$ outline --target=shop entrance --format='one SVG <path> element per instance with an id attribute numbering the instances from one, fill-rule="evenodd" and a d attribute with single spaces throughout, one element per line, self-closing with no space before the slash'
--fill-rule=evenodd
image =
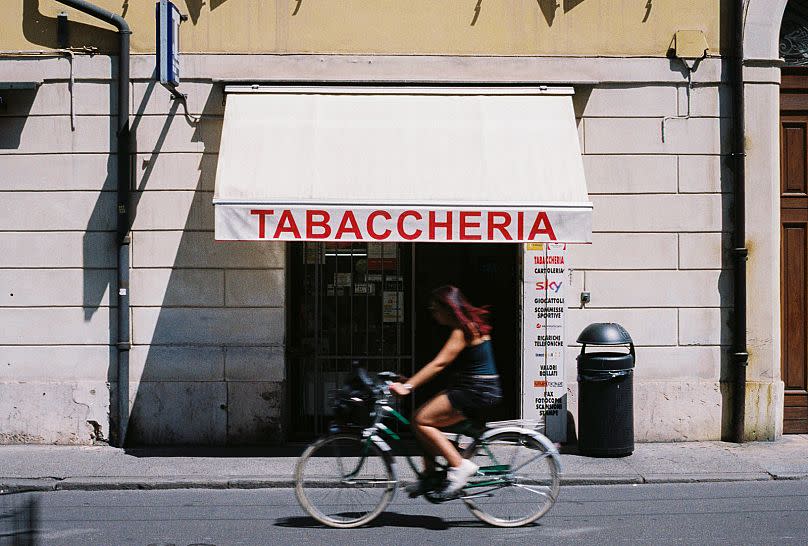
<path id="1" fill-rule="evenodd" d="M 504 404 L 491 416 L 492 420 L 517 417 L 520 405 L 520 331 L 519 308 L 520 283 L 518 245 L 492 244 L 427 244 L 306 242 L 289 244 L 288 367 L 290 439 L 301 440 L 324 433 L 331 417 L 327 402 L 329 393 L 344 383 L 356 365 L 374 372 L 390 370 L 409 376 L 431 359 L 440 348 L 448 333 L 433 321 L 427 309 L 430 290 L 443 284 L 456 284 L 475 305 L 491 305 L 494 349 L 505 392 Z M 402 406 L 403 414 L 408 415 L 431 394 L 445 386 L 445 379 L 436 381 Z"/>
<path id="2" fill-rule="evenodd" d="M 496 363 L 501 377 L 504 396 L 503 404 L 491 412 L 490 420 L 517 418 L 520 412 L 521 372 L 520 297 L 521 293 L 519 244 L 479 244 L 423 243 L 415 246 L 415 349 L 415 370 L 419 369 L 436 355 L 449 334 L 448 330 L 434 322 L 428 309 L 428 301 L 431 290 L 444 284 L 452 284 L 458 287 L 475 306 L 490 306 L 490 317 L 493 327 L 492 336 Z M 415 403 L 420 403 L 446 386 L 447 377 L 443 377 L 424 387 L 418 394 Z"/>

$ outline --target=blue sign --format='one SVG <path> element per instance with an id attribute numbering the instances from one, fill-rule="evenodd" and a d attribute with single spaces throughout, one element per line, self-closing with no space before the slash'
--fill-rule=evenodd
<path id="1" fill-rule="evenodd" d="M 183 17 L 177 7 L 169 0 L 159 0 L 156 4 L 156 25 L 157 29 L 156 36 L 157 75 L 161 84 L 171 89 L 176 88 L 180 82 L 179 28 Z"/>

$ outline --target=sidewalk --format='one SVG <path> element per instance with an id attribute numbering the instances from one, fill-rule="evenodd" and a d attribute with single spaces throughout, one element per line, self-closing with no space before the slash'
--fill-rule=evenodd
<path id="1" fill-rule="evenodd" d="M 290 487 L 298 449 L 252 450 L 200 448 L 123 450 L 104 446 L 0 446 L 0 491 L 39 490 L 67 490 Z M 756 442 L 739 445 L 721 442 L 639 443 L 630 457 L 608 459 L 562 454 L 562 483 L 567 485 L 656 483 L 788 479 L 808 479 L 808 435 L 792 435 L 775 442 Z M 404 483 L 413 477 L 404 460 L 398 463 L 399 476 Z"/>

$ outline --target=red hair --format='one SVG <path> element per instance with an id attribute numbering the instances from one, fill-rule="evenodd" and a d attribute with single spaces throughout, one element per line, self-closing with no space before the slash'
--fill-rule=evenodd
<path id="1" fill-rule="evenodd" d="M 485 307 L 474 307 L 456 286 L 446 285 L 433 290 L 431 294 L 431 301 L 439 306 L 448 313 L 449 317 L 463 332 L 466 340 L 470 340 L 477 336 L 483 336 L 489 334 L 492 328 L 487 319 L 490 311 Z"/>

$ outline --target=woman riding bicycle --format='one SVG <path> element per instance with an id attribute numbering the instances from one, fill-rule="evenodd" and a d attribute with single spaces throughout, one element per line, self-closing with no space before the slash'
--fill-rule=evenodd
<path id="1" fill-rule="evenodd" d="M 414 429 L 419 440 L 430 454 L 443 456 L 450 466 L 443 489 L 437 492 L 440 497 L 449 498 L 455 496 L 478 470 L 477 465 L 463 458 L 454 446 L 439 429 L 456 424 L 468 418 L 479 418 L 485 414 L 485 410 L 498 404 L 502 397 L 498 373 L 494 361 L 490 332 L 492 327 L 486 321 L 487 310 L 472 306 L 457 287 L 443 286 L 433 291 L 430 300 L 430 309 L 436 322 L 452 328 L 452 332 L 437 356 L 409 379 L 390 386 L 391 391 L 402 397 L 407 395 L 430 380 L 451 365 L 455 373 L 449 387 L 429 400 L 418 409 L 414 418 Z M 432 484 L 430 478 L 423 478 L 410 492 L 414 494 L 423 494 L 431 489 Z M 425 459 L 426 471 L 434 471 L 435 459 Z"/>

